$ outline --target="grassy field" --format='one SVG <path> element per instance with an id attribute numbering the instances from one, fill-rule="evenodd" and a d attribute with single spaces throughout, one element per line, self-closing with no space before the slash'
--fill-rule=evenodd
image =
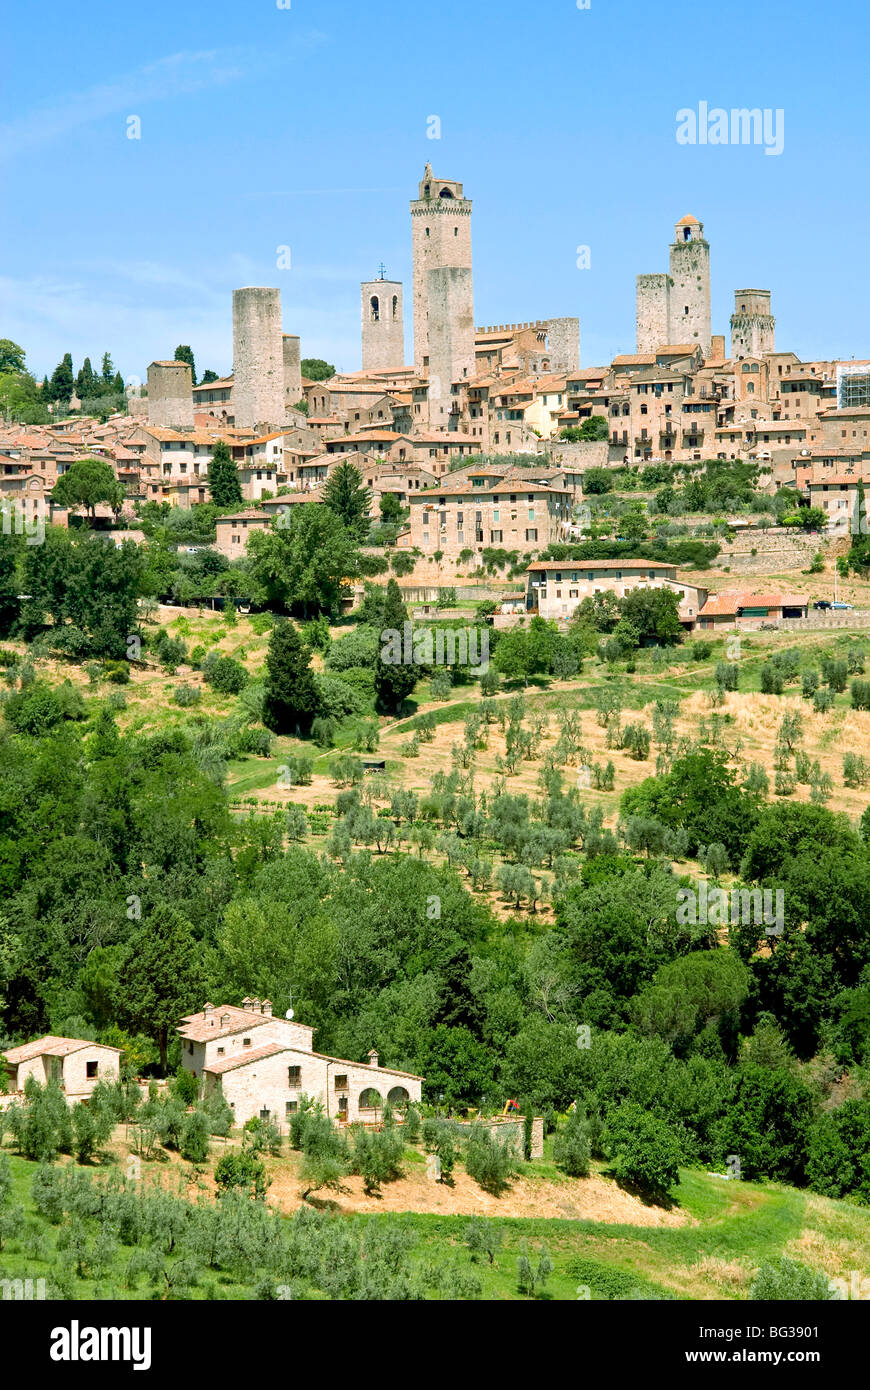
<path id="1" fill-rule="evenodd" d="M 356 1193 L 333 1204 L 337 1221 L 361 1212 L 374 1221 L 395 1223 L 411 1235 L 412 1253 L 436 1264 L 448 1261 L 472 1265 L 482 1282 L 484 1299 L 524 1299 L 517 1286 L 517 1257 L 526 1252 L 534 1259 L 545 1245 L 555 1269 L 539 1297 L 555 1300 L 671 1299 L 684 1300 L 747 1299 L 754 1274 L 762 1262 L 787 1255 L 832 1278 L 849 1280 L 854 1269 L 863 1275 L 870 1267 L 870 1212 L 865 1208 L 810 1195 L 782 1185 L 735 1182 L 694 1170 L 682 1170 L 671 1212 L 647 1210 L 595 1171 L 588 1179 L 566 1179 L 547 1159 L 530 1165 L 501 1198 L 490 1197 L 472 1184 L 479 1200 L 471 1211 L 453 1212 L 453 1189 L 429 1182 L 429 1210 L 404 1206 L 410 1192 L 420 1187 L 423 1156 L 419 1150 L 407 1149 L 404 1168 L 410 1176 L 384 1187 L 382 1198 L 362 1196 L 359 1180 L 347 1180 Z M 13 1199 L 26 1207 L 26 1229 L 0 1249 L 0 1272 L 4 1278 L 50 1281 L 64 1244 L 64 1226 L 52 1227 L 36 1215 L 29 1190 L 37 1164 L 12 1156 Z M 125 1289 L 125 1270 L 131 1251 L 123 1246 L 110 1249 L 102 1265 L 89 1256 L 73 1289 L 76 1299 L 142 1297 L 141 1290 Z M 585 1217 L 513 1216 L 517 1186 L 528 1186 L 530 1201 L 545 1194 L 557 1182 L 569 1200 L 583 1203 L 586 1186 L 593 1194 Z M 213 1186 L 207 1172 L 176 1162 L 143 1165 L 143 1183 L 158 1181 L 193 1198 L 211 1201 Z M 266 1160 L 272 1183 L 266 1201 L 285 1212 L 298 1205 L 297 1155 Z M 466 1245 L 469 1224 L 479 1213 L 500 1230 L 501 1246 L 492 1264 L 484 1255 L 473 1259 Z M 251 1292 L 225 1275 L 207 1271 L 191 1297 L 245 1298 Z M 625 1220 L 619 1202 L 639 1205 L 634 1219 Z M 457 1168 L 457 1188 L 471 1181 Z"/>

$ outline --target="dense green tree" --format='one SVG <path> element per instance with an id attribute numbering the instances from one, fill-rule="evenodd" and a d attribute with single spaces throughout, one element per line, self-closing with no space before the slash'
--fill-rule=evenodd
<path id="1" fill-rule="evenodd" d="M 169 1040 L 179 1019 L 198 1005 L 201 987 L 197 946 L 189 924 L 175 908 L 160 904 L 143 915 L 140 926 L 121 966 L 120 975 L 119 1004 L 122 1014 L 134 1028 L 140 1029 L 154 1040 L 159 1049 L 161 1068 L 166 1073 Z"/>
<path id="2" fill-rule="evenodd" d="M 375 665 L 375 689 L 379 705 L 389 713 L 397 712 L 406 698 L 411 694 L 421 673 L 419 667 L 413 662 L 405 662 L 404 624 L 408 621 L 408 614 L 396 580 L 391 578 L 387 584 L 381 616 L 382 627 Z"/>
<path id="3" fill-rule="evenodd" d="M 71 353 L 66 353 L 61 361 L 56 367 L 44 392 L 45 400 L 53 402 L 68 407 L 74 388 L 73 362 Z"/>
<path id="4" fill-rule="evenodd" d="M 318 708 L 318 688 L 316 679 L 310 667 L 311 653 L 294 624 L 288 621 L 277 622 L 272 630 L 266 661 L 266 673 L 263 709 L 263 721 L 268 728 L 279 734 L 308 733 Z"/>
<path id="5" fill-rule="evenodd" d="M 355 543 L 333 512 L 319 503 L 306 503 L 288 508 L 288 516 L 280 516 L 273 531 L 255 533 L 249 541 L 248 552 L 250 573 L 263 603 L 287 611 L 301 611 L 306 618 L 321 613 L 337 613 L 344 587 L 357 573 L 357 552 Z"/>
<path id="6" fill-rule="evenodd" d="M 106 502 L 115 511 L 119 510 L 124 500 L 124 492 L 111 466 L 103 460 L 90 458 L 74 462 L 59 478 L 52 491 L 52 500 L 60 506 L 73 510 L 84 507 L 93 519 L 99 502 Z"/>
<path id="7" fill-rule="evenodd" d="M 76 378 L 76 394 L 82 402 L 99 394 L 99 378 L 95 375 L 89 357 L 85 357 L 81 368 Z"/>
<path id="8" fill-rule="evenodd" d="M 322 493 L 322 504 L 333 512 L 356 541 L 361 542 L 366 539 L 370 526 L 371 490 L 365 485 L 360 471 L 350 461 L 341 461 L 331 472 Z"/>
<path id="9" fill-rule="evenodd" d="M 2 338 L 0 342 L 0 374 L 11 373 L 23 373 L 25 369 L 25 350 L 19 345 L 8 339 Z"/>
<path id="10" fill-rule="evenodd" d="M 188 363 L 191 369 L 193 386 L 197 386 L 197 379 L 194 355 L 192 349 L 189 345 L 178 345 L 175 350 L 174 355 L 174 360 Z"/>
<path id="11" fill-rule="evenodd" d="M 301 376 L 309 381 L 317 382 L 331 379 L 335 374 L 335 367 L 322 359 L 305 359 L 301 360 Z"/>
<path id="12" fill-rule="evenodd" d="M 237 468 L 228 445 L 225 441 L 219 440 L 215 445 L 209 467 L 208 480 L 212 503 L 223 510 L 241 506 L 242 502 L 241 486 Z"/>

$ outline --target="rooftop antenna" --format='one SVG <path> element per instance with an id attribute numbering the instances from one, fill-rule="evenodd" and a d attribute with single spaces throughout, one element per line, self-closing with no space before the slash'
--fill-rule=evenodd
<path id="1" fill-rule="evenodd" d="M 289 1021 L 293 1020 L 294 1016 L 294 1011 L 291 1006 L 285 1013 L 285 1019 Z M 288 991 L 292 1007 L 292 988 L 288 990 Z"/>
<path id="2" fill-rule="evenodd" d="M 381 261 L 379 268 L 380 273 L 378 277 L 380 281 L 385 281 L 386 271 L 385 265 Z"/>

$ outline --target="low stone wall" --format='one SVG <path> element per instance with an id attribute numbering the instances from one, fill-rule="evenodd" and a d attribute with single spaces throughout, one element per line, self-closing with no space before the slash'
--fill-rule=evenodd
<path id="1" fill-rule="evenodd" d="M 522 1159 L 523 1151 L 524 1117 L 495 1117 L 488 1119 L 482 1119 L 476 1122 L 488 1129 L 499 1142 L 513 1142 L 517 1155 Z M 543 1157 L 544 1147 L 544 1127 L 542 1118 L 538 1117 L 533 1120 L 532 1131 L 531 1156 L 533 1159 Z M 470 1122 L 458 1122 L 463 1129 L 471 1127 Z"/>

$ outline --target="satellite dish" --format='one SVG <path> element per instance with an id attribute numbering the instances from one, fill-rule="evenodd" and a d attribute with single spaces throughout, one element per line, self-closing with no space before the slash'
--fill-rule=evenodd
<path id="1" fill-rule="evenodd" d="M 293 1009 L 288 1009 L 284 1017 L 289 1021 L 294 1018 L 294 1013 Z"/>

